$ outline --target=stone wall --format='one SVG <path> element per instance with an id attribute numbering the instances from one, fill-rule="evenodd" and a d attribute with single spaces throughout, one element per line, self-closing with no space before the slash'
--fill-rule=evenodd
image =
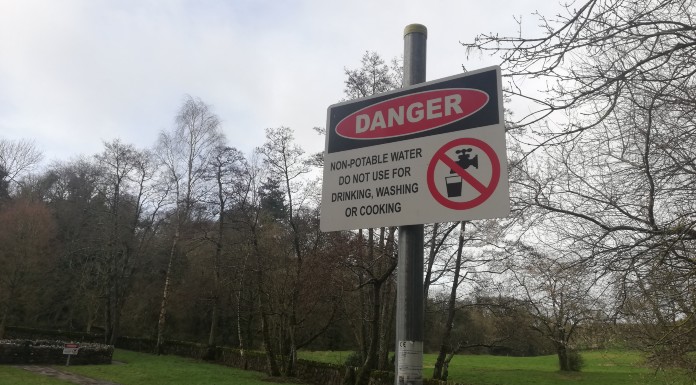
<path id="1" fill-rule="evenodd" d="M 65 364 L 67 360 L 67 356 L 63 354 L 64 345 L 68 341 L 26 340 L 18 340 L 0 340 L 0 364 L 40 364 L 44 365 L 48 364 L 52 364 L 56 365 Z M 81 343 L 80 348 L 77 354 L 70 357 L 70 365 L 103 364 L 111 364 L 113 353 L 113 346 L 91 343 Z"/>

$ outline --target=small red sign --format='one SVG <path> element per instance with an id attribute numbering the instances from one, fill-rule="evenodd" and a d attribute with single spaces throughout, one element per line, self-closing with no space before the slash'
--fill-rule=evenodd
<path id="1" fill-rule="evenodd" d="M 77 355 L 79 351 L 80 345 L 76 343 L 68 343 L 64 344 L 63 354 L 66 355 Z"/>
<path id="2" fill-rule="evenodd" d="M 335 130 L 341 136 L 353 139 L 364 139 L 369 140 L 401 136 L 435 129 L 473 115 L 487 104 L 490 96 L 482 90 L 463 88 L 446 88 L 409 94 L 380 102 L 361 109 L 347 116 L 337 124 Z"/>

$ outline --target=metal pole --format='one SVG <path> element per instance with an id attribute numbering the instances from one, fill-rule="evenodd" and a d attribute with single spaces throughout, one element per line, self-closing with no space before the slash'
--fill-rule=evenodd
<path id="1" fill-rule="evenodd" d="M 424 231 L 423 225 L 399 226 L 398 253 L 398 271 L 397 294 L 396 326 L 395 385 L 422 385 L 424 312 L 423 285 L 423 259 Z M 426 81 L 426 50 L 427 28 L 420 24 L 410 24 L 404 28 L 404 73 L 403 86 L 408 86 Z"/>

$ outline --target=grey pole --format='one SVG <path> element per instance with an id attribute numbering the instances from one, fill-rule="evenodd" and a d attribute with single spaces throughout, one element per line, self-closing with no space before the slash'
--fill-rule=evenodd
<path id="1" fill-rule="evenodd" d="M 424 229 L 423 225 L 399 226 L 398 251 L 398 276 L 397 287 L 395 385 L 422 385 L 424 312 L 423 285 L 423 263 Z M 404 28 L 404 73 L 403 86 L 408 86 L 426 81 L 426 50 L 427 28 L 420 24 L 410 24 Z"/>
<path id="2" fill-rule="evenodd" d="M 425 82 L 426 80 L 426 51 L 427 29 L 424 25 L 418 24 L 410 24 L 404 28 L 404 72 L 403 87 Z"/>

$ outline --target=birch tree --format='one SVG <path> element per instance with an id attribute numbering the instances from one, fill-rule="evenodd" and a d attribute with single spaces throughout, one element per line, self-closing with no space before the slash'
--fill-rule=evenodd
<path id="1" fill-rule="evenodd" d="M 196 205 L 204 201 L 206 192 L 205 173 L 214 154 L 214 150 L 219 147 L 224 139 L 220 129 L 220 120 L 202 100 L 188 96 L 181 107 L 177 116 L 175 128 L 170 132 L 164 132 L 160 134 L 157 150 L 164 177 L 171 185 L 171 205 L 170 220 L 172 231 L 168 260 L 163 288 L 157 327 L 157 352 L 161 354 L 166 322 L 167 306 L 171 289 L 173 271 L 176 259 L 181 254 L 180 245 L 181 238 L 190 234 L 184 234 L 187 225 L 191 220 Z"/>

